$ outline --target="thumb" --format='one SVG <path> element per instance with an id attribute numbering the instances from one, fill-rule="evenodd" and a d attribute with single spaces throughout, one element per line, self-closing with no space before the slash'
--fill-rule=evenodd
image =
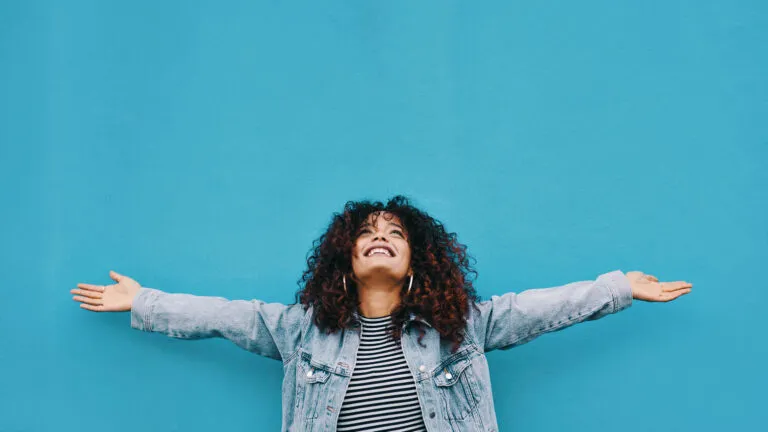
<path id="1" fill-rule="evenodd" d="M 117 282 L 119 283 L 124 276 L 119 274 L 116 272 L 112 270 L 110 270 L 110 278 L 111 278 Z"/>

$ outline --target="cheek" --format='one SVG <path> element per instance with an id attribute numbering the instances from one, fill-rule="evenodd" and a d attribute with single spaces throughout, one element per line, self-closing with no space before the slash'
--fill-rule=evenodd
<path id="1" fill-rule="evenodd" d="M 406 262 L 406 264 L 410 263 L 411 259 L 411 253 L 410 249 L 405 249 L 407 250 L 403 250 L 402 256 L 404 261 Z"/>
<path id="2" fill-rule="evenodd" d="M 359 264 L 361 261 L 361 256 L 360 256 L 358 251 L 362 249 L 356 246 L 352 248 L 351 258 L 353 265 Z"/>

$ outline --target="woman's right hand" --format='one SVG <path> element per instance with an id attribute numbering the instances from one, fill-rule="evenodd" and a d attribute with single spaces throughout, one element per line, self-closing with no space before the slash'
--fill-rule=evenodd
<path id="1" fill-rule="evenodd" d="M 72 299 L 81 302 L 80 307 L 89 310 L 99 312 L 106 312 L 129 311 L 131 310 L 133 300 L 141 287 L 138 282 L 127 276 L 122 275 L 110 270 L 110 277 L 118 283 L 110 285 L 96 285 L 81 283 L 77 284 L 78 289 L 73 289 L 69 292 L 76 295 Z"/>

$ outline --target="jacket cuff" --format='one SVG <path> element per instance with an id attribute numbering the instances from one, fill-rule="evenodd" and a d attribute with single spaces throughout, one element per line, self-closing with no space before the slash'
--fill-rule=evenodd
<path id="1" fill-rule="evenodd" d="M 631 285 L 626 275 L 620 270 L 617 270 L 601 275 L 601 278 L 609 289 L 611 293 L 613 301 L 613 308 L 611 313 L 615 313 L 623 310 L 631 306 L 633 301 Z"/>
<path id="2" fill-rule="evenodd" d="M 159 291 L 151 288 L 141 287 L 133 300 L 130 313 L 130 324 L 132 328 L 143 331 L 152 332 L 151 319 L 151 311 L 152 301 L 156 296 Z"/>

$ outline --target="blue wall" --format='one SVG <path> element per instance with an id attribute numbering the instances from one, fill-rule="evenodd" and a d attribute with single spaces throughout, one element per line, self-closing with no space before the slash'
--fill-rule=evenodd
<path id="1" fill-rule="evenodd" d="M 277 2 L 91 1 L 0 3 L 0 194 L 1 204 L 0 431 L 247 431 L 280 429 L 281 363 L 254 356 L 223 340 L 181 341 L 130 329 L 128 313 L 98 314 L 80 309 L 68 292 L 79 282 L 108 284 L 110 268 L 165 291 L 291 303 L 309 246 L 346 200 L 406 194 L 457 233 L 477 260 L 481 296 L 588 279 L 615 269 L 644 271 L 665 280 L 693 281 L 695 292 L 672 303 L 636 303 L 622 313 L 545 336 L 511 351 L 489 353 L 499 423 L 502 431 L 693 431 L 754 430 L 768 420 L 764 406 L 768 356 L 765 332 L 768 162 L 768 6 L 762 1 L 726 1 L 438 2 L 309 2 L 287 6 Z"/>

